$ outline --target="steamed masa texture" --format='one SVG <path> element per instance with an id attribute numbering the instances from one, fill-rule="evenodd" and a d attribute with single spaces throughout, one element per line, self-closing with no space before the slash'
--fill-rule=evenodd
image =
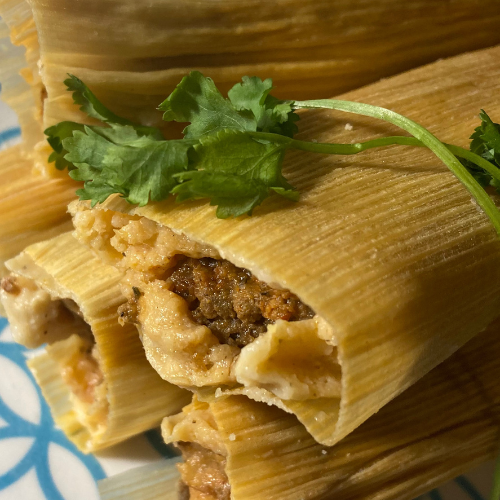
<path id="1" fill-rule="evenodd" d="M 298 204 L 274 199 L 255 210 L 254 216 L 230 220 L 215 219 L 214 208 L 202 202 L 178 205 L 172 201 L 135 208 L 115 198 L 89 211 L 85 204 L 73 205 L 77 235 L 111 260 L 128 270 L 127 295 L 138 307 L 138 321 L 148 358 L 162 377 L 192 388 L 208 386 L 270 402 L 296 415 L 320 443 L 334 444 L 488 325 L 498 314 L 500 241 L 485 215 L 479 211 L 459 181 L 428 151 L 399 147 L 363 153 L 354 157 L 314 157 L 304 153 L 290 153 L 285 163 L 286 177 L 303 193 Z M 174 256 L 223 258 L 275 288 L 288 290 L 316 313 L 315 319 L 294 322 L 278 321 L 240 351 L 218 341 L 207 328 L 193 324 L 187 304 L 170 290 L 162 274 L 175 264 Z M 447 142 L 466 146 L 481 106 L 494 118 L 500 111 L 497 99 L 500 49 L 494 48 L 442 61 L 347 94 L 341 98 L 388 107 L 422 124 Z M 394 127 L 367 119 L 326 112 L 303 112 L 301 122 L 302 138 L 328 142 L 362 141 L 398 132 Z M 328 382 L 339 382 L 337 395 L 310 390 L 306 395 L 277 390 L 276 378 L 296 389 L 293 367 L 304 361 L 304 353 L 312 359 L 329 361 Z M 269 368 L 278 376 L 269 384 Z M 322 372 L 312 385 L 321 386 Z M 246 377 L 260 370 L 264 376 Z"/>

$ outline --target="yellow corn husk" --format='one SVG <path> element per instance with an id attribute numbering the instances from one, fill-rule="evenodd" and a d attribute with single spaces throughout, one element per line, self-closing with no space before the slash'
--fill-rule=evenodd
<path id="1" fill-rule="evenodd" d="M 145 466 L 102 480 L 98 482 L 99 491 L 101 500 L 117 500 L 121 499 L 134 500 L 178 500 L 177 487 L 179 479 L 179 474 L 175 465 L 179 459 L 169 459 L 160 462 Z"/>
<path id="2" fill-rule="evenodd" d="M 42 125 L 42 113 L 44 90 L 39 73 L 38 64 L 40 58 L 37 32 L 34 22 L 31 9 L 25 0 L 0 0 L 0 82 L 2 87 L 1 98 L 14 109 L 17 114 L 21 128 L 23 139 L 23 149 L 26 155 L 31 155 L 36 144 L 43 140 Z"/>
<path id="3" fill-rule="evenodd" d="M 71 384 L 79 384 L 79 377 L 86 377 L 85 369 L 72 357 L 81 351 L 81 337 L 73 333 L 75 327 L 70 324 L 60 340 L 51 345 L 41 357 L 32 359 L 29 364 L 51 407 L 55 420 L 82 451 L 89 452 L 109 446 L 157 425 L 166 412 L 171 413 L 179 410 L 189 398 L 188 393 L 163 381 L 154 371 L 145 358 L 136 328 L 131 325 L 123 327 L 118 324 L 117 308 L 124 301 L 119 285 L 122 275 L 115 268 L 103 264 L 72 237 L 69 232 L 58 237 L 28 247 L 18 256 L 7 263 L 8 268 L 16 275 L 32 280 L 39 288 L 49 293 L 52 300 L 70 300 L 76 304 L 95 341 L 97 353 L 94 357 L 102 375 L 102 382 L 95 387 L 95 393 L 90 403 L 75 391 Z M 15 334 L 17 329 L 13 310 L 5 300 L 9 292 L 3 289 L 2 298 Z M 35 315 L 38 311 L 34 306 L 25 313 Z M 75 370 L 68 383 L 68 369 Z M 24 290 L 15 293 L 21 298 Z M 50 338 L 51 332 L 45 331 Z"/>
<path id="4" fill-rule="evenodd" d="M 59 0 L 29 0 L 36 23 L 41 47 L 42 78 L 48 94 L 44 108 L 44 126 L 64 120 L 89 120 L 72 103 L 71 97 L 62 83 L 69 71 L 86 82 L 102 101 L 121 116 L 164 127 L 156 108 L 190 69 L 198 69 L 211 78 L 225 91 L 244 75 L 273 77 L 278 97 L 298 99 L 331 96 L 443 57 L 500 43 L 497 27 L 500 17 L 500 7 L 495 0 L 461 0 L 437 4 L 432 0 L 405 2 L 394 0 L 368 2 L 364 0 L 318 1 L 285 0 L 278 3 L 259 0 L 244 2 L 229 0 L 210 2 L 155 0 L 146 6 L 131 0 L 86 1 L 85 5 Z"/>
<path id="5" fill-rule="evenodd" d="M 235 386 L 234 372 L 254 374 L 262 357 L 244 355 L 265 343 L 269 334 L 278 346 L 283 325 L 277 325 L 238 352 L 218 343 L 204 326 L 191 326 L 187 307 L 169 307 L 173 294 L 154 281 L 142 285 L 138 316 L 147 357 L 164 379 L 190 386 L 216 386 L 272 403 L 296 415 L 318 442 L 332 446 L 463 345 L 498 316 L 500 301 L 500 241 L 487 216 L 479 210 L 464 187 L 427 149 L 394 147 L 342 158 L 296 152 L 285 160 L 285 175 L 302 194 L 298 204 L 275 197 L 255 210 L 252 217 L 222 220 L 215 218 L 215 209 L 203 201 L 179 204 L 173 200 L 138 208 L 122 206 L 125 202 L 115 199 L 93 210 L 82 204 L 72 207 L 79 236 L 106 254 L 111 261 L 144 275 L 167 266 L 168 254 L 153 236 L 168 227 L 176 239 L 189 238 L 194 249 L 202 247 L 250 271 L 260 279 L 293 291 L 331 328 L 326 336 L 313 323 L 308 335 L 323 339 L 340 371 L 340 397 L 324 397 L 312 391 L 310 397 L 284 398 L 264 379 L 236 378 L 244 387 Z M 500 47 L 496 47 L 432 64 L 342 96 L 346 99 L 388 107 L 421 123 L 446 142 L 466 146 L 483 107 L 494 119 L 499 116 Z M 302 138 L 322 142 L 349 143 L 397 133 L 395 127 L 374 120 L 325 111 L 302 113 Z M 283 372 L 284 381 L 291 383 L 290 366 L 304 362 L 301 343 Z M 300 327 L 290 323 L 284 328 L 292 339 L 292 330 Z M 182 335 L 171 335 L 167 327 L 175 334 L 175 328 L 183 328 Z M 222 355 L 214 361 L 213 351 L 220 348 Z M 193 362 L 189 356 L 194 351 L 201 355 Z M 185 252 L 174 246 L 172 254 Z M 177 373 L 184 367 L 184 380 Z"/>
<path id="6" fill-rule="evenodd" d="M 0 277 L 4 276 L 6 272 L 4 262 L 17 254 L 28 245 L 56 236 L 71 229 L 71 220 L 67 212 L 68 203 L 76 198 L 75 192 L 80 184 L 68 178 L 62 179 L 45 179 L 32 174 L 33 162 L 25 158 L 19 145 L 0 152 L 0 173 L 2 177 L 0 188 Z"/>
<path id="7" fill-rule="evenodd" d="M 208 403 L 194 403 L 184 410 L 184 415 L 166 418 L 162 426 L 167 443 L 177 440 L 189 441 L 185 428 L 190 429 L 192 441 L 213 449 L 203 438 L 207 433 L 196 435 L 196 430 L 203 422 L 199 415 L 211 416 L 227 462 L 226 471 L 231 488 L 231 500 L 261 500 L 265 491 L 266 500 L 332 499 L 339 500 L 409 500 L 493 457 L 498 450 L 500 387 L 497 382 L 500 371 L 500 321 L 496 320 L 489 328 L 463 347 L 449 359 L 434 369 L 420 381 L 385 407 L 336 446 L 328 447 L 316 443 L 296 418 L 280 410 L 242 397 L 210 398 Z M 198 464 L 199 474 L 203 473 L 203 466 Z"/>

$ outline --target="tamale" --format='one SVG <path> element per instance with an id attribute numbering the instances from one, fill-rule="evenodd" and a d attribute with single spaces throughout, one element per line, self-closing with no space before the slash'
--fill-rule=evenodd
<path id="1" fill-rule="evenodd" d="M 44 179 L 39 176 L 33 175 L 33 162 L 24 157 L 21 144 L 0 152 L 0 173 L 2 177 L 0 188 L 0 278 L 6 274 L 5 261 L 15 256 L 28 245 L 43 240 L 48 239 L 71 229 L 71 219 L 67 212 L 67 204 L 76 198 L 75 191 L 80 185 L 69 178 L 61 179 Z"/>
<path id="2" fill-rule="evenodd" d="M 500 303 L 500 240 L 486 216 L 477 208 L 460 182 L 427 150 L 397 147 L 344 158 L 290 154 L 285 163 L 286 176 L 302 194 L 298 204 L 275 198 L 255 210 L 252 217 L 222 220 L 215 217 L 215 209 L 202 201 L 178 204 L 171 200 L 136 208 L 115 197 L 91 210 L 85 202 L 72 205 L 77 236 L 127 272 L 126 293 L 130 300 L 120 314 L 139 326 L 148 359 L 161 376 L 172 383 L 198 390 L 208 387 L 270 403 L 296 415 L 318 442 L 332 446 L 486 327 L 498 314 Z M 341 98 L 381 105 L 420 122 L 445 141 L 465 146 L 482 107 L 494 117 L 499 113 L 500 47 L 445 60 L 347 94 Z M 395 134 L 395 127 L 350 115 L 347 130 L 345 116 L 327 112 L 304 112 L 301 119 L 302 139 L 346 143 Z M 246 316 L 255 314 L 255 304 L 271 313 L 260 312 L 248 337 Z M 289 321 L 289 305 L 309 313 Z"/>
<path id="3" fill-rule="evenodd" d="M 83 3 L 58 0 L 29 0 L 37 27 L 41 52 L 41 73 L 47 96 L 44 105 L 44 127 L 66 120 L 82 121 L 86 119 L 72 104 L 72 99 L 62 83 L 70 72 L 87 83 L 104 104 L 121 116 L 150 125 L 166 126 L 155 108 L 190 69 L 199 69 L 225 91 L 243 75 L 273 77 L 278 97 L 298 99 L 331 96 L 440 58 L 500 43 L 497 27 L 500 17 L 500 5 L 494 0 L 456 0 L 452 2 L 383 0 L 374 3 L 363 0 L 319 1 L 286 0 L 277 3 L 260 0 L 245 2 L 234 0 L 203 2 L 188 0 L 153 0 L 144 5 L 133 0 L 88 0 Z"/>
<path id="4" fill-rule="evenodd" d="M 2 280 L 0 298 L 6 310 L 15 340 L 29 347 L 36 347 L 45 342 L 50 343 L 44 353 L 30 360 L 29 364 L 48 402 L 56 422 L 76 445 L 85 452 L 92 451 L 109 446 L 157 425 L 165 412 L 177 412 L 191 398 L 188 393 L 162 380 L 147 362 L 135 327 L 131 325 L 119 326 L 116 308 L 125 300 L 120 291 L 121 273 L 114 268 L 103 264 L 72 237 L 69 232 L 50 240 L 38 243 L 27 248 L 18 256 L 6 263 L 12 273 Z"/>
<path id="5" fill-rule="evenodd" d="M 178 416 L 166 418 L 162 426 L 167 442 L 177 441 L 185 457 L 185 463 L 179 466 L 183 479 L 190 485 L 191 498 L 249 500 L 265 498 L 269 500 L 329 499 L 342 500 L 410 500 L 442 483 L 494 457 L 499 447 L 499 429 L 500 388 L 498 383 L 500 348 L 500 321 L 496 320 L 489 328 L 467 344 L 334 447 L 326 447 L 315 442 L 296 418 L 278 409 L 240 397 L 214 398 L 204 403 L 196 400 Z M 216 455 L 220 458 L 230 494 L 221 494 L 222 488 L 209 464 Z M 165 498 L 169 498 L 171 491 L 165 491 Z"/>

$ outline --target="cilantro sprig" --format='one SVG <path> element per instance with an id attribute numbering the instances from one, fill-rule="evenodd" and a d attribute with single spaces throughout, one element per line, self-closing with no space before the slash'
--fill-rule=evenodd
<path id="1" fill-rule="evenodd" d="M 166 121 L 190 122 L 184 131 L 184 138 L 179 140 L 165 140 L 159 129 L 138 125 L 116 115 L 107 109 L 81 80 L 71 75 L 65 82 L 76 104 L 92 118 L 102 121 L 103 126 L 86 126 L 71 122 L 64 122 L 46 130 L 48 141 L 54 150 L 48 161 L 54 161 L 58 169 L 69 168 L 71 178 L 84 182 L 84 188 L 77 191 L 81 199 L 91 200 L 93 205 L 103 201 L 113 193 L 120 193 L 128 202 L 143 206 L 150 201 L 160 201 L 175 193 L 179 201 L 208 197 L 217 208 L 217 216 L 223 218 L 248 214 L 273 192 L 296 201 L 298 193 L 284 178 L 281 171 L 286 144 L 248 135 L 253 132 L 288 138 L 297 130 L 295 123 L 298 119 L 290 101 L 281 101 L 271 96 L 272 84 L 270 79 L 246 78 L 229 92 L 229 99 L 223 97 L 211 79 L 204 77 L 200 72 L 193 72 L 184 78 L 175 90 L 160 106 Z"/>
<path id="2" fill-rule="evenodd" d="M 216 217 L 225 218 L 249 214 L 269 196 L 276 194 L 296 201 L 300 193 L 283 177 L 282 168 L 285 153 L 289 148 L 327 154 L 356 154 L 369 149 L 394 145 L 428 147 L 456 175 L 487 214 L 500 236 L 500 212 L 482 187 L 493 186 L 500 192 L 500 126 L 492 122 L 485 112 L 481 112 L 481 124 L 473 134 L 470 150 L 443 143 L 421 125 L 390 110 L 366 104 L 339 100 L 283 101 L 272 96 L 272 81 L 246 76 L 229 91 L 227 99 L 221 94 L 211 79 L 194 70 L 184 78 L 170 96 L 159 106 L 164 120 L 186 123 L 183 139 L 166 140 L 158 128 L 143 126 L 118 116 L 104 106 L 82 81 L 71 75 L 64 83 L 72 93 L 75 104 L 92 119 L 100 121 L 102 125 L 84 125 L 72 122 L 62 122 L 44 131 L 54 151 L 49 158 L 58 169 L 68 169 L 70 177 L 84 182 L 84 187 L 77 192 L 81 199 L 91 200 L 92 205 L 102 202 L 111 194 L 118 193 L 131 203 L 144 205 L 151 201 L 160 201 L 174 194 L 179 202 L 196 199 L 209 199 L 211 204 L 217 206 Z M 380 138 L 362 143 L 336 144 L 301 141 L 294 139 L 299 118 L 295 111 L 309 108 L 331 109 L 373 117 L 392 123 L 412 135 Z"/>

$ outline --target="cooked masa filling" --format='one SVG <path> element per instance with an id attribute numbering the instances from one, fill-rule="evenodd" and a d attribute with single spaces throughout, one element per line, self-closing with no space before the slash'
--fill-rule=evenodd
<path id="1" fill-rule="evenodd" d="M 53 344 L 75 335 L 79 338 L 74 352 L 68 352 L 64 360 L 60 360 L 61 368 L 61 375 L 75 396 L 84 403 L 93 404 L 96 398 L 95 393 L 97 387 L 104 382 L 104 378 L 96 358 L 95 340 L 90 326 L 84 321 L 82 312 L 76 303 L 70 299 L 54 298 L 46 291 L 38 287 L 34 281 L 11 273 L 1 281 L 0 285 L 14 335 L 17 341 L 30 347 L 37 347 L 44 343 Z"/>
<path id="2" fill-rule="evenodd" d="M 85 340 L 71 357 L 62 367 L 61 374 L 64 380 L 74 395 L 84 403 L 93 404 L 96 399 L 95 391 L 104 382 L 104 378 L 98 362 L 94 354 L 95 346 L 95 342 Z"/>
<path id="3" fill-rule="evenodd" d="M 230 500 L 231 490 L 228 478 L 225 471 L 226 463 L 226 457 L 218 454 L 196 443 L 177 442 L 176 446 L 181 450 L 184 462 L 177 465 L 181 475 L 181 493 L 180 498 L 188 500 Z"/>
<path id="4" fill-rule="evenodd" d="M 289 400 L 299 400 L 340 397 L 341 374 L 333 328 L 292 292 L 269 278 L 265 270 L 252 272 L 225 259 L 217 249 L 144 217 L 114 210 L 116 198 L 110 205 L 92 209 L 85 203 L 74 203 L 70 206 L 78 239 L 98 251 L 105 259 L 124 271 L 123 291 L 128 301 L 118 309 L 120 323 L 133 323 L 138 327 L 148 360 L 165 380 L 183 387 L 234 387 L 237 383 L 256 398 L 279 398 Z"/>
<path id="5" fill-rule="evenodd" d="M 90 328 L 85 322 L 76 303 L 70 299 L 60 299 L 52 297 L 48 292 L 38 287 L 34 281 L 28 278 L 12 273 L 0 281 L 0 297 L 5 308 L 11 325 L 16 342 L 31 348 L 38 347 L 45 343 L 51 344 L 66 338 L 75 333 L 84 338 L 89 339 L 93 338 Z"/>

